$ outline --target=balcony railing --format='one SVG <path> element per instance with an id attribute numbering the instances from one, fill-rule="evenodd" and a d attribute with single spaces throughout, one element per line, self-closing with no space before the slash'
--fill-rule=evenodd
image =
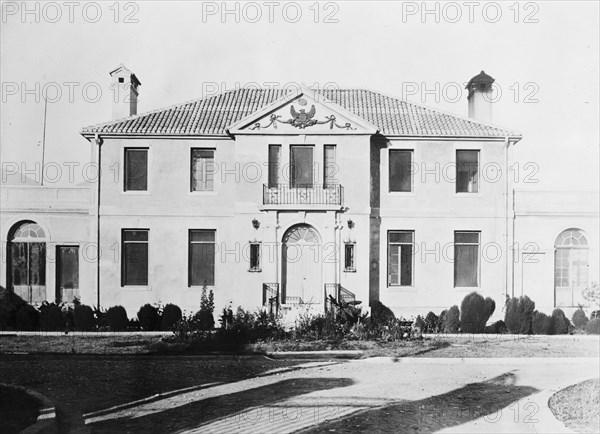
<path id="1" fill-rule="evenodd" d="M 263 185 L 263 205 L 342 205 L 343 201 L 343 187 L 339 184 L 331 184 L 325 185 L 321 184 L 301 185 L 291 186 L 287 184 L 267 185 Z"/>
<path id="2" fill-rule="evenodd" d="M 324 290 L 325 312 L 333 312 L 333 306 L 331 302 L 331 298 L 334 298 L 337 302 L 342 301 L 351 305 L 360 304 L 360 302 L 357 302 L 355 294 L 345 288 L 340 284 L 330 283 L 326 283 L 324 286 L 325 292 Z"/>

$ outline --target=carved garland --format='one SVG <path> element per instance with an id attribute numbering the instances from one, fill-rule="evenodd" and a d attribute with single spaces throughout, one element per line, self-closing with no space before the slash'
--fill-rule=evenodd
<path id="1" fill-rule="evenodd" d="M 324 121 L 319 121 L 313 118 L 316 111 L 314 105 L 313 105 L 307 114 L 303 108 L 297 113 L 292 104 L 290 111 L 291 111 L 292 118 L 285 120 L 280 120 L 281 115 L 271 114 L 269 119 L 270 121 L 267 125 L 263 126 L 257 121 L 251 128 L 251 130 L 257 130 L 266 129 L 272 126 L 276 130 L 278 123 L 291 125 L 300 129 L 316 125 L 329 123 L 331 129 L 335 127 L 347 130 L 355 130 L 356 128 L 352 127 L 350 122 L 348 122 L 343 125 L 337 124 L 335 115 L 326 116 Z"/>

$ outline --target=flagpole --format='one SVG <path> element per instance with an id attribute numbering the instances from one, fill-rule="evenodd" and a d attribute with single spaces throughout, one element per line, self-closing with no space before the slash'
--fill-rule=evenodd
<path id="1" fill-rule="evenodd" d="M 44 114 L 43 130 L 42 147 L 42 155 L 41 176 L 41 184 L 43 187 L 44 181 L 44 176 L 45 154 L 45 148 L 46 130 L 47 108 L 47 99 L 45 96 L 44 101 L 45 99 Z"/>

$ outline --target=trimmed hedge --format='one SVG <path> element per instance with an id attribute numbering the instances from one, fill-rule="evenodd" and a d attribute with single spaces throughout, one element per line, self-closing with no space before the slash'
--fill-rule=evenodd
<path id="1" fill-rule="evenodd" d="M 127 327 L 129 320 L 128 322 L 127 312 L 123 306 L 118 305 L 109 308 L 105 315 L 105 320 L 107 324 L 111 331 L 123 331 Z"/>
<path id="2" fill-rule="evenodd" d="M 176 305 L 172 304 L 167 304 L 163 309 L 161 321 L 161 330 L 166 331 L 172 331 L 174 326 L 182 317 L 182 312 L 180 308 Z"/>
<path id="3" fill-rule="evenodd" d="M 537 335 L 549 335 L 553 333 L 553 322 L 552 317 L 550 317 L 544 313 L 535 311 L 533 315 L 532 322 L 532 332 Z"/>
<path id="4" fill-rule="evenodd" d="M 371 321 L 375 324 L 383 326 L 392 323 L 396 318 L 392 310 L 390 309 L 378 300 L 377 300 L 372 303 L 371 308 Z"/>
<path id="5" fill-rule="evenodd" d="M 449 333 L 457 333 L 460 328 L 460 311 L 457 305 L 453 305 L 448 311 L 445 317 L 444 332 Z"/>
<path id="6" fill-rule="evenodd" d="M 158 329 L 160 322 L 160 317 L 157 308 L 149 304 L 145 304 L 138 310 L 137 317 L 139 321 L 139 324 L 144 331 L 152 331 Z"/>
<path id="7" fill-rule="evenodd" d="M 96 327 L 96 323 L 93 310 L 90 306 L 80 304 L 75 306 L 73 313 L 75 325 L 76 329 L 80 331 L 93 331 Z"/>
<path id="8" fill-rule="evenodd" d="M 39 311 L 29 304 L 21 305 L 16 314 L 16 326 L 17 330 L 28 331 L 33 331 L 39 329 Z"/>
<path id="9" fill-rule="evenodd" d="M 535 304 L 528 296 L 523 296 L 518 298 L 515 297 L 507 301 L 505 316 L 505 323 L 510 332 L 514 334 L 532 334 L 532 325 L 533 313 L 535 309 Z"/>
<path id="10" fill-rule="evenodd" d="M 579 309 L 575 311 L 572 317 L 572 321 L 574 325 L 577 329 L 585 329 L 585 327 L 589 320 L 586 315 L 583 309 L 579 308 Z"/>
<path id="11" fill-rule="evenodd" d="M 587 323 L 586 328 L 586 332 L 590 334 L 593 334 L 600 335 L 600 318 L 594 318 Z"/>
<path id="12" fill-rule="evenodd" d="M 552 334 L 560 335 L 569 333 L 571 326 L 569 321 L 562 310 L 557 308 L 553 311 L 552 316 Z"/>
<path id="13" fill-rule="evenodd" d="M 39 318 L 40 328 L 45 331 L 56 331 L 63 330 L 66 324 L 65 317 L 60 306 L 54 303 L 43 302 L 39 309 L 40 313 Z"/>
<path id="14" fill-rule="evenodd" d="M 487 322 L 495 310 L 495 302 L 490 297 L 484 298 L 476 292 L 472 292 L 465 297 L 462 302 L 460 312 L 461 310 L 460 323 L 462 332 L 467 333 L 483 333 Z"/>

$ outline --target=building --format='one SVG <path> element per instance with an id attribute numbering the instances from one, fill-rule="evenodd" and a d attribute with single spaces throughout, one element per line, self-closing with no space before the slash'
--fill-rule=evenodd
<path id="1" fill-rule="evenodd" d="M 598 219 L 597 195 L 578 203 L 572 195 L 515 191 L 508 170 L 520 133 L 491 124 L 491 77 L 482 72 L 469 81 L 469 119 L 364 89 L 294 90 L 240 89 L 137 115 L 137 100 L 141 81 L 123 65 L 110 73 L 113 84 L 126 96 L 113 105 L 114 120 L 82 129 L 82 134 L 92 145 L 93 161 L 101 166 L 100 183 L 87 189 L 88 207 L 73 221 L 71 210 L 57 211 L 68 223 L 52 219 L 40 208 L 2 210 L 2 236 L 7 245 L 7 266 L 0 284 L 21 292 L 11 270 L 19 268 L 14 250 L 23 239 L 14 235 L 24 223 L 38 223 L 48 240 L 68 244 L 59 234 L 63 225 L 78 226 L 82 242 L 98 240 L 100 262 L 79 260 L 79 271 L 87 282 L 76 291 L 85 303 L 106 306 L 123 304 L 131 315 L 144 303 L 174 303 L 189 310 L 197 309 L 203 287 L 213 289 L 217 309 L 229 304 L 253 308 L 278 301 L 283 310 L 325 310 L 327 295 L 368 304 L 378 299 L 401 315 L 409 316 L 446 309 L 472 290 L 493 298 L 500 307 L 508 296 L 530 294 L 540 306 L 574 308 L 581 300 L 580 293 L 597 279 Z M 59 284 L 55 278 L 46 279 L 45 296 L 51 299 Z M 530 267 L 533 253 L 544 260 Z M 59 274 L 47 263 L 47 277 Z M 578 206 L 561 211 L 562 204 Z"/>

